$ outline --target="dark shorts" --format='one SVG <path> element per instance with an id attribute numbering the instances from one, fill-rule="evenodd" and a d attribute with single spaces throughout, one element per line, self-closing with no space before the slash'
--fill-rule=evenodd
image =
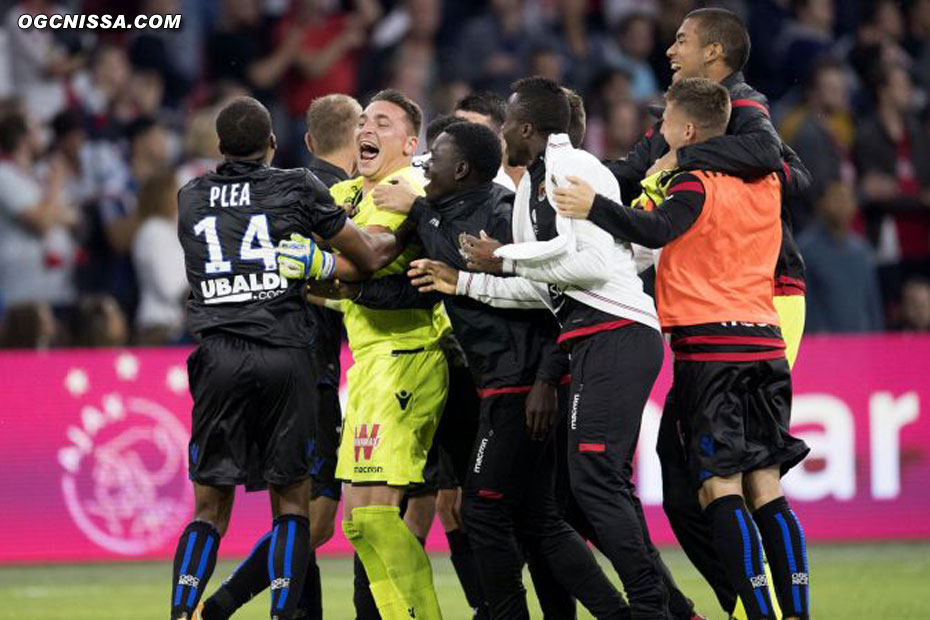
<path id="1" fill-rule="evenodd" d="M 194 403 L 192 415 L 192 434 L 189 446 L 189 476 L 194 482 L 212 486 L 225 486 L 259 482 L 279 486 L 289 485 L 308 478 L 310 474 L 310 443 L 317 406 L 316 369 L 312 356 L 307 349 L 274 347 L 228 335 L 217 334 L 205 337 L 188 359 L 189 384 Z"/>
<path id="2" fill-rule="evenodd" d="M 326 497 L 339 501 L 341 497 L 341 482 L 335 479 L 335 473 L 342 421 L 342 415 L 338 389 L 329 383 L 320 383 L 319 388 L 319 405 L 315 425 L 315 434 L 311 442 L 311 499 Z"/>
<path id="3" fill-rule="evenodd" d="M 674 368 L 674 398 L 687 452 L 688 468 L 697 487 L 710 477 L 731 475 L 779 465 L 782 474 L 803 460 L 809 451 L 808 445 L 789 433 L 792 394 L 791 377 L 787 359 L 780 359 L 745 362 L 721 362 L 676 361 Z"/>

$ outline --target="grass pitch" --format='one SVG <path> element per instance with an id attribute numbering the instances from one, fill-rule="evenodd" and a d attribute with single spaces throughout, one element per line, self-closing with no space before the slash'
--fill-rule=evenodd
<path id="1" fill-rule="evenodd" d="M 0 620 L 161 620 L 168 617 L 170 566 L 168 562 L 108 564 L 8 566 L 0 567 Z M 930 541 L 909 543 L 846 545 L 815 545 L 810 550 L 814 620 L 930 620 Z M 352 606 L 352 567 L 351 558 L 321 558 L 325 615 L 328 620 L 351 620 L 354 616 Z M 683 590 L 696 601 L 700 610 L 714 620 L 725 618 L 711 592 L 680 551 L 669 548 L 662 553 Z M 432 554 L 436 585 L 445 620 L 470 620 L 470 615 L 447 555 Z M 264 593 L 234 616 L 239 620 L 260 620 L 268 617 L 268 596 Z M 234 569 L 235 561 L 219 562 L 209 588 L 210 592 Z M 531 608 L 534 619 L 542 616 L 531 594 Z M 584 610 L 580 610 L 579 619 L 592 618 Z M 523 580 L 531 591 L 531 581 L 527 577 Z"/>

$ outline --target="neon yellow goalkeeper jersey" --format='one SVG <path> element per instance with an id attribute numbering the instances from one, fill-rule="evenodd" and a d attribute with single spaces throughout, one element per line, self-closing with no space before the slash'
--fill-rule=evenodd
<path id="1" fill-rule="evenodd" d="M 358 356 L 367 353 L 389 353 L 393 350 L 410 350 L 435 347 L 442 336 L 452 329 L 441 304 L 430 310 L 419 309 L 375 310 L 350 302 L 343 302 L 344 322 L 353 356 Z M 361 227 L 380 226 L 394 231 L 406 220 L 406 215 L 378 209 L 375 205 L 370 191 L 360 199 L 363 183 L 362 176 L 333 185 L 329 190 L 337 204 L 354 203 L 357 210 L 352 220 Z M 406 272 L 410 262 L 422 253 L 419 244 L 411 244 L 397 259 L 374 274 L 375 278 Z M 380 183 L 386 183 L 395 178 L 403 178 L 422 196 L 424 181 L 421 171 L 411 166 L 399 170 L 383 179 Z"/>

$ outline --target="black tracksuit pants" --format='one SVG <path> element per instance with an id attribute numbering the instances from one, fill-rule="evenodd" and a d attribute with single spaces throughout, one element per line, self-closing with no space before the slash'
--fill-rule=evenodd
<path id="1" fill-rule="evenodd" d="M 532 441 L 526 428 L 525 417 L 526 392 L 513 391 L 489 395 L 482 399 L 480 425 L 464 489 L 463 516 L 492 618 L 496 620 L 529 620 L 529 614 L 522 579 L 523 553 L 545 559 L 562 586 L 579 600 L 596 618 L 621 618 L 622 597 L 600 568 L 596 560 L 579 535 L 562 519 L 554 494 L 556 455 L 553 434 L 545 441 Z"/>
<path id="2" fill-rule="evenodd" d="M 568 466 L 573 496 L 593 529 L 601 550 L 610 561 L 620 577 L 630 603 L 631 617 L 635 620 L 665 620 L 668 616 L 668 592 L 656 563 L 651 554 L 648 535 L 632 482 L 632 461 L 638 439 L 644 407 L 661 366 L 663 354 L 662 336 L 654 329 L 634 323 L 614 330 L 597 332 L 574 341 L 571 356 L 571 392 L 568 417 Z"/>

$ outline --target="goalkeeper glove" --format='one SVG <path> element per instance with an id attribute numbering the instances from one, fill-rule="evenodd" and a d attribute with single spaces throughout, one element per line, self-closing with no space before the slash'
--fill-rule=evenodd
<path id="1" fill-rule="evenodd" d="M 294 233 L 289 240 L 280 241 L 276 250 L 279 274 L 289 280 L 307 279 L 328 280 L 334 276 L 335 268 L 335 259 L 334 255 L 321 249 L 313 240 Z"/>

